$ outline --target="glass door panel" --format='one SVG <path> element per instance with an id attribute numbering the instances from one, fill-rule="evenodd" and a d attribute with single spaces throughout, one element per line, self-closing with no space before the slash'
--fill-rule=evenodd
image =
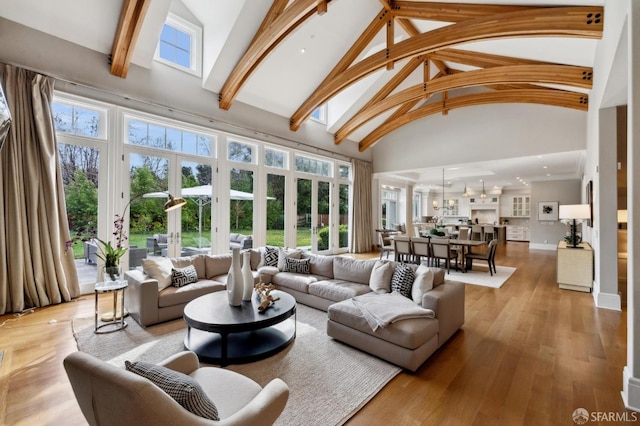
<path id="1" fill-rule="evenodd" d="M 183 206 L 180 213 L 181 221 L 181 256 L 187 256 L 211 252 L 211 211 L 212 189 L 212 165 L 198 163 L 190 161 L 181 161 L 181 196 L 187 200 L 187 204 Z"/>
<path id="2" fill-rule="evenodd" d="M 296 234 L 296 247 L 305 250 L 311 250 L 312 246 L 312 179 L 297 178 L 297 211 Z"/>
<path id="3" fill-rule="evenodd" d="M 73 251 L 75 262 L 80 284 L 91 284 L 97 281 L 97 254 L 98 246 L 92 239 L 97 236 L 98 212 L 98 198 L 100 154 L 100 149 L 96 148 L 71 144 L 58 143 L 58 157 L 62 175 L 71 240 L 68 248 Z"/>
<path id="4" fill-rule="evenodd" d="M 253 210 L 254 188 L 254 172 L 249 170 L 234 168 L 230 170 L 230 233 L 234 234 L 253 235 Z"/>
<path id="5" fill-rule="evenodd" d="M 266 244 L 272 246 L 285 247 L 285 203 L 286 181 L 285 176 L 273 174 L 267 174 L 267 221 Z"/>
<path id="6" fill-rule="evenodd" d="M 314 252 L 325 252 L 330 250 L 332 246 L 332 238 L 330 224 L 331 194 L 331 183 L 323 181 L 318 181 L 314 188 L 316 193 L 316 216 L 314 221 L 315 225 L 315 230 Z"/>
<path id="7" fill-rule="evenodd" d="M 164 204 L 167 200 L 168 184 L 169 160 L 163 157 L 130 153 L 129 160 L 130 196 L 132 201 L 129 210 L 129 268 L 133 269 L 141 265 L 141 258 L 159 256 L 173 256 L 174 246 L 176 242 L 175 233 L 169 232 L 167 214 L 164 210 Z"/>
<path id="8" fill-rule="evenodd" d="M 338 248 L 344 249 L 349 247 L 349 206 L 350 208 L 349 198 L 350 186 L 346 184 L 339 184 L 339 201 L 338 212 L 339 216 L 338 220 L 339 224 L 338 235 Z"/>

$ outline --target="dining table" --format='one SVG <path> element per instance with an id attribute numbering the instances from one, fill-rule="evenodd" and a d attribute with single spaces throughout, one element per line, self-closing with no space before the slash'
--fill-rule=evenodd
<path id="1" fill-rule="evenodd" d="M 489 244 L 485 241 L 464 239 L 464 240 L 459 239 L 437 238 L 430 238 L 431 244 L 448 244 L 462 247 L 461 248 L 461 262 L 463 266 L 462 272 L 466 272 L 470 268 L 466 263 L 466 255 L 470 252 L 472 247 L 486 246 Z"/>

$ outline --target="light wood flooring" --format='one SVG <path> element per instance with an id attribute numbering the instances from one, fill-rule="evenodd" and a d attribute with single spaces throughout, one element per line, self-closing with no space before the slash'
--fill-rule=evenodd
<path id="1" fill-rule="evenodd" d="M 509 242 L 498 247 L 496 264 L 517 267 L 516 271 L 501 289 L 466 285 L 466 324 L 414 374 L 402 372 L 347 423 L 354 425 L 574 425 L 571 415 L 579 407 L 592 411 L 625 413 L 621 397 L 622 370 L 626 362 L 626 313 L 595 308 L 591 294 L 560 290 L 556 283 L 555 251 L 528 250 L 528 244 Z M 0 374 L 0 425 L 85 425 L 62 366 L 63 357 L 77 349 L 71 330 L 71 318 L 93 316 L 94 299 L 92 294 L 69 303 L 40 309 L 20 317 L 0 316 L 0 350 L 4 351 Z M 113 299 L 107 293 L 100 301 L 102 309 L 107 309 Z"/>

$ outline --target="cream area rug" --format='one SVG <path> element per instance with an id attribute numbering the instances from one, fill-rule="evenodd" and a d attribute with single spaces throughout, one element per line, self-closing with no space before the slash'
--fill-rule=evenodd
<path id="1" fill-rule="evenodd" d="M 464 283 L 489 287 L 496 288 L 500 288 L 516 270 L 517 268 L 501 266 L 496 266 L 496 272 L 491 276 L 487 265 L 477 264 L 474 261 L 473 269 L 465 273 L 451 269 L 449 274 L 445 275 L 447 279 L 464 282 Z"/>
<path id="2" fill-rule="evenodd" d="M 281 352 L 264 360 L 247 364 L 233 365 L 226 368 L 248 376 L 263 386 L 276 376 L 283 379 L 291 389 L 286 408 L 276 424 L 283 425 L 339 425 L 344 423 L 381 390 L 401 369 L 393 365 L 336 341 L 326 335 L 327 313 L 302 305 L 297 306 L 297 333 L 294 342 Z M 184 349 L 183 344 L 186 326 L 182 319 L 148 327 L 144 329 L 128 316 L 128 328 L 108 334 L 97 335 L 93 333 L 93 318 L 74 319 L 72 326 L 79 349 L 122 368 L 125 360 L 144 360 L 150 362 L 157 362 Z"/>

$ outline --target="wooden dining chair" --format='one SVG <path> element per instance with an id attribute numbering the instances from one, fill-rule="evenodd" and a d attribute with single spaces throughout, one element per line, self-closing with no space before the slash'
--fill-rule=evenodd
<path id="1" fill-rule="evenodd" d="M 394 243 L 395 255 L 395 261 L 403 263 L 412 262 L 412 255 L 410 237 L 395 236 L 393 239 Z"/>
<path id="2" fill-rule="evenodd" d="M 390 252 L 394 250 L 394 246 L 392 243 L 390 235 L 388 232 L 382 232 L 378 232 L 379 241 L 378 243 L 380 247 L 380 259 L 382 259 L 382 255 L 386 253 L 386 258 L 388 258 Z"/>
<path id="3" fill-rule="evenodd" d="M 422 258 L 426 258 L 427 262 L 429 266 L 431 254 L 429 244 L 430 239 L 421 237 L 412 237 L 411 242 L 413 255 L 413 259 L 417 264 L 421 264 Z"/>
<path id="4" fill-rule="evenodd" d="M 451 260 L 455 260 L 455 266 L 458 270 L 458 253 L 456 250 L 452 250 L 451 245 L 448 241 L 446 242 L 434 243 L 433 240 L 430 244 L 432 257 L 435 260 L 439 260 L 441 259 L 445 261 L 445 265 L 448 273 L 450 272 L 450 268 Z"/>
<path id="5" fill-rule="evenodd" d="M 459 230 L 458 239 L 463 240 L 468 240 L 470 233 L 469 235 L 470 229 L 467 227 L 460 227 Z"/>
<path id="6" fill-rule="evenodd" d="M 497 247 L 498 241 L 497 239 L 494 239 L 489 242 L 488 247 L 485 253 L 470 253 L 465 256 L 466 261 L 467 265 L 465 265 L 468 270 L 472 270 L 472 264 L 474 259 L 480 260 L 487 261 L 490 274 L 492 276 L 495 271 L 497 274 L 495 263 L 495 255 Z"/>

